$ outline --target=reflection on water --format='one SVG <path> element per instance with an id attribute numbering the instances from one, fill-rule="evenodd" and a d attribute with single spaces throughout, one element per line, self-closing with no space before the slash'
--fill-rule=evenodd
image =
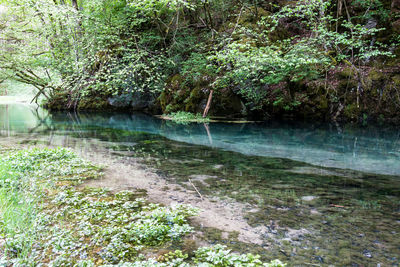
<path id="1" fill-rule="evenodd" d="M 91 143 L 102 144 L 114 154 L 133 155 L 148 159 L 148 163 L 158 169 L 166 178 L 185 186 L 190 178 L 203 195 L 225 197 L 252 204 L 255 208 L 247 213 L 246 218 L 251 226 L 260 226 L 263 243 L 257 251 L 267 258 L 279 258 L 292 264 L 303 266 L 307 263 L 313 265 L 358 266 L 398 266 L 400 251 L 400 177 L 381 174 L 400 175 L 400 149 L 399 132 L 394 129 L 366 128 L 339 128 L 327 125 L 312 126 L 280 124 L 204 124 L 179 125 L 141 114 L 54 113 L 50 115 L 31 106 L 10 105 L 0 107 L 1 136 L 24 136 L 29 140 L 33 137 L 52 144 L 59 144 L 67 146 L 76 145 L 76 140 L 80 140 L 79 146 Z M 335 168 L 317 167 L 327 166 Z"/>

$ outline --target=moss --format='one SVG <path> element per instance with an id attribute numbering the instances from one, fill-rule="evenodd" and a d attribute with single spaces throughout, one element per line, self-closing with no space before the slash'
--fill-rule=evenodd
<path id="1" fill-rule="evenodd" d="M 392 77 L 392 80 L 396 86 L 400 86 L 400 75 L 396 75 Z"/>
<path id="2" fill-rule="evenodd" d="M 315 100 L 317 108 L 320 110 L 327 110 L 329 107 L 329 103 L 327 97 L 324 95 L 319 95 Z"/>
<path id="3" fill-rule="evenodd" d="M 385 74 L 375 69 L 373 69 L 369 72 L 368 77 L 368 78 L 372 80 L 373 81 L 377 81 L 384 80 L 385 78 Z"/>
<path id="4" fill-rule="evenodd" d="M 205 95 L 202 91 L 202 89 L 199 84 L 192 90 L 191 91 L 189 97 L 184 100 L 185 105 L 185 109 L 184 110 L 188 112 L 192 112 L 195 113 L 200 112 L 201 108 L 201 106 L 199 105 L 202 100 L 205 99 Z"/>
<path id="5" fill-rule="evenodd" d="M 69 97 L 69 94 L 65 91 L 58 88 L 53 93 L 52 97 L 48 100 L 47 99 L 43 105 L 47 108 L 51 110 L 62 110 L 66 109 L 67 105 L 67 101 Z"/>
<path id="6" fill-rule="evenodd" d="M 262 17 L 267 17 L 271 15 L 272 13 L 266 10 L 261 7 L 257 7 L 252 6 L 252 7 L 247 8 L 243 11 L 240 19 L 239 20 L 239 24 L 247 26 L 249 26 L 249 24 L 256 26 L 257 24 L 257 19 L 258 19 Z"/>
<path id="7" fill-rule="evenodd" d="M 215 97 L 213 101 L 212 110 L 209 111 L 213 115 L 220 115 L 230 117 L 239 117 L 247 115 L 247 110 L 245 106 L 241 100 L 240 97 L 235 94 L 230 90 L 223 90 L 225 91 L 220 91 L 215 94 Z"/>
<path id="8" fill-rule="evenodd" d="M 180 106 L 176 104 L 168 104 L 165 109 L 164 112 L 165 114 L 169 114 L 173 112 L 179 111 L 180 110 Z"/>
<path id="9" fill-rule="evenodd" d="M 160 95 L 158 99 L 158 100 L 160 104 L 160 106 L 163 112 L 165 112 L 166 109 L 169 101 L 169 97 L 167 91 L 163 91 Z"/>
<path id="10" fill-rule="evenodd" d="M 174 90 L 178 90 L 179 89 L 181 84 L 182 84 L 184 80 L 181 75 L 177 74 L 173 76 L 168 80 L 170 81 L 167 81 L 168 87 L 169 87 Z"/>
<path id="11" fill-rule="evenodd" d="M 354 103 L 347 105 L 344 109 L 344 113 L 345 117 L 351 120 L 354 120 L 360 117 L 361 111 L 359 107 L 358 108 L 356 103 Z"/>
<path id="12" fill-rule="evenodd" d="M 94 97 L 86 98 L 81 99 L 78 104 L 78 110 L 95 110 L 110 109 L 111 107 L 107 100 L 101 97 L 97 96 Z"/>
<path id="13" fill-rule="evenodd" d="M 338 78 L 350 78 L 355 77 L 356 74 L 354 70 L 352 70 L 354 69 L 350 67 L 346 67 L 341 70 L 342 71 L 337 72 Z"/>

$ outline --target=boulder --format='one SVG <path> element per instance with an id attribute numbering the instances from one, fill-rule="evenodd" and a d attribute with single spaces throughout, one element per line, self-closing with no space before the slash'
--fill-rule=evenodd
<path id="1" fill-rule="evenodd" d="M 393 11 L 400 11 L 400 0 L 392 0 L 392 4 L 391 6 Z"/>
<path id="2" fill-rule="evenodd" d="M 392 25 L 393 31 L 398 34 L 400 34 L 400 19 L 397 20 L 392 23 Z"/>
<path id="3" fill-rule="evenodd" d="M 153 93 L 147 92 L 134 92 L 132 98 L 131 106 L 134 111 L 139 111 L 151 109 L 155 103 L 156 99 L 155 95 Z"/>
<path id="4" fill-rule="evenodd" d="M 121 95 L 108 98 L 108 102 L 111 106 L 121 108 L 128 107 L 130 104 L 132 100 L 132 93 L 124 93 L 126 94 L 121 94 Z"/>

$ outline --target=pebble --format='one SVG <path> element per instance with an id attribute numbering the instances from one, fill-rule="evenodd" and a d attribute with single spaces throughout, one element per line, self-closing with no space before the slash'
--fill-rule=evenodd
<path id="1" fill-rule="evenodd" d="M 300 200 L 307 201 L 314 201 L 312 200 L 319 198 L 315 196 L 304 196 L 300 198 L 302 199 Z"/>
<path id="2" fill-rule="evenodd" d="M 223 167 L 225 165 L 221 165 L 217 164 L 219 165 L 214 165 L 213 168 L 215 169 L 219 169 Z"/>
<path id="3" fill-rule="evenodd" d="M 372 258 L 372 255 L 370 251 L 368 250 L 364 250 L 363 253 L 364 256 L 370 258 Z"/>
<path id="4" fill-rule="evenodd" d="M 322 263 L 324 263 L 324 259 L 320 256 L 316 256 L 315 259 Z"/>

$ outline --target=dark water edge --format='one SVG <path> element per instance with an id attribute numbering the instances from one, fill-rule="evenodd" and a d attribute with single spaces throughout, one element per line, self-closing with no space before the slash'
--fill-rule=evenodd
<path id="1" fill-rule="evenodd" d="M 124 156 L 140 157 L 149 165 L 154 167 L 166 179 L 188 187 L 188 178 L 192 181 L 203 195 L 232 199 L 255 206 L 245 214 L 250 225 L 262 229 L 263 245 L 249 248 L 235 241 L 234 235 L 230 240 L 225 240 L 210 228 L 206 238 L 213 242 L 221 241 L 232 247 L 259 252 L 266 259 L 279 258 L 293 265 L 302 266 L 309 264 L 343 266 L 399 266 L 400 244 L 400 176 L 389 175 L 338 168 L 318 166 L 326 155 L 334 163 L 343 160 L 340 164 L 351 167 L 355 163 L 364 164 L 381 172 L 397 172 L 396 164 L 400 163 L 398 153 L 400 145 L 398 132 L 394 129 L 379 129 L 341 128 L 341 134 L 335 126 L 311 127 L 291 125 L 240 125 L 210 124 L 207 129 L 204 125 L 193 125 L 185 126 L 159 120 L 139 114 L 67 114 L 57 113 L 48 116 L 44 113 L 29 117 L 25 108 L 13 107 L 24 111 L 18 117 L 16 112 L 6 113 L 0 108 L 1 136 L 24 135 L 28 144 L 38 140 L 55 144 L 57 137 L 63 139 L 62 145 L 69 146 L 78 139 L 81 146 L 95 139 L 112 153 Z M 304 158 L 305 160 L 292 160 L 288 156 Z M 261 156 L 260 153 L 278 155 L 271 157 Z M 306 163 L 314 158 L 315 164 Z"/>

